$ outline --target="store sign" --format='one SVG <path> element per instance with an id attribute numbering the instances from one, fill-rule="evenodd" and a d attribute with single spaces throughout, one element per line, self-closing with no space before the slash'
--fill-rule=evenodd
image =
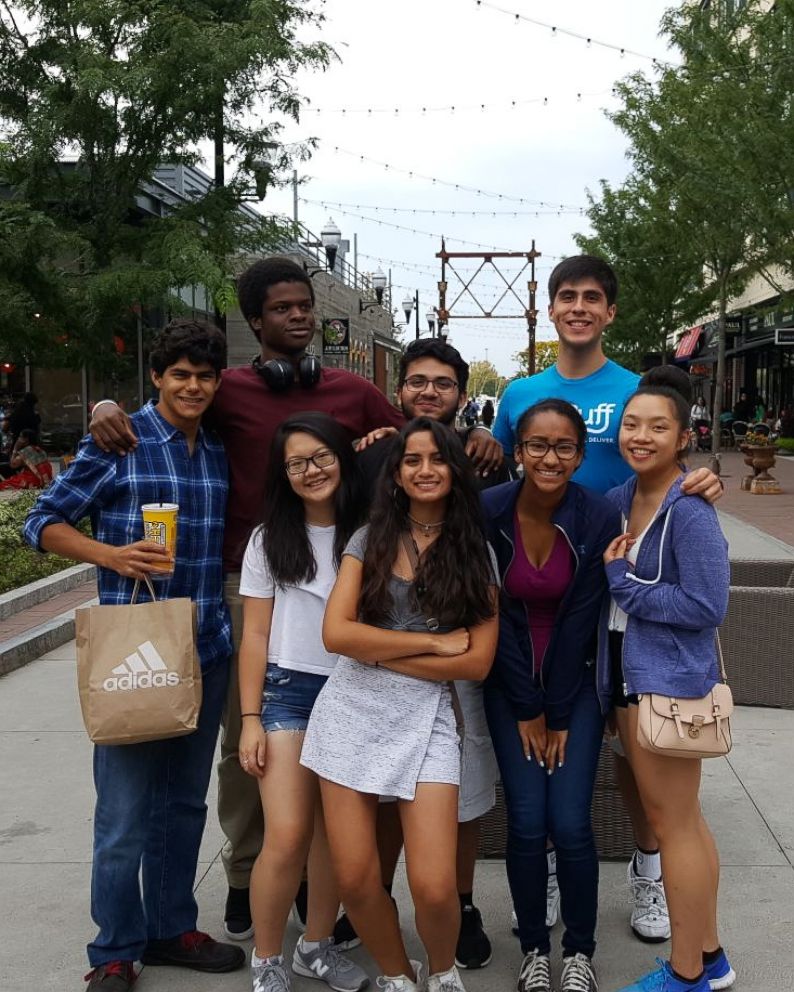
<path id="1" fill-rule="evenodd" d="M 794 328 L 777 328 L 775 331 L 775 345 L 794 345 Z"/>
<path id="2" fill-rule="evenodd" d="M 350 352 L 350 333 L 349 318 L 330 318 L 322 321 L 323 355 L 332 356 L 348 356 Z"/>

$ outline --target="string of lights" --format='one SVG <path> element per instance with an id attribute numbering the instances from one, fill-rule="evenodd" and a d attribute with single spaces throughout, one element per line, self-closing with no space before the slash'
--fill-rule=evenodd
<path id="1" fill-rule="evenodd" d="M 342 116 L 404 115 L 479 112 L 511 111 L 530 106 L 548 106 L 573 101 L 580 102 L 584 99 L 600 99 L 606 96 L 616 94 L 614 89 L 588 93 L 579 91 L 574 94 L 562 96 L 543 96 L 518 100 L 514 99 L 504 102 L 491 101 L 474 104 L 448 104 L 436 106 L 420 105 L 401 107 L 390 106 L 370 107 L 315 107 L 307 106 L 303 108 L 303 113 L 324 114 L 338 114 Z"/>
<path id="2" fill-rule="evenodd" d="M 536 200 L 529 198 L 495 192 L 458 183 L 423 174 L 414 170 L 409 170 L 381 161 L 373 159 L 356 152 L 345 149 L 339 146 L 332 146 L 333 153 L 349 156 L 361 162 L 378 166 L 397 174 L 405 175 L 410 178 L 428 181 L 435 185 L 441 186 L 463 192 L 468 192 L 483 197 L 535 206 L 552 208 L 558 210 L 570 210 L 577 211 L 581 209 L 580 205 L 575 205 L 555 202 L 550 200 Z"/>
<path id="3" fill-rule="evenodd" d="M 431 238 L 439 243 L 443 239 L 448 242 L 479 248 L 484 250 L 498 252 L 511 250 L 506 248 L 467 240 L 433 232 L 425 231 L 392 222 L 370 217 L 353 211 L 338 209 L 340 214 L 377 225 L 403 231 L 417 235 Z M 327 207 L 330 205 L 325 201 L 312 201 L 300 200 L 305 204 Z"/>
<path id="4" fill-rule="evenodd" d="M 302 199 L 304 204 L 327 206 L 340 209 L 371 210 L 376 212 L 395 213 L 403 213 L 415 215 L 478 217 L 490 217 L 494 218 L 509 217 L 522 217 L 559 216 L 563 214 L 584 215 L 584 208 L 558 210 L 560 209 L 519 211 L 503 210 L 463 210 L 399 207 L 391 207 L 363 204 L 356 204 L 327 200 L 319 201 L 307 199 Z"/>
<path id="5" fill-rule="evenodd" d="M 549 30 L 553 36 L 561 35 L 585 42 L 588 47 L 598 47 L 616 52 L 623 56 L 630 55 L 650 62 L 655 66 L 666 66 L 672 64 L 623 45 L 606 42 L 588 35 L 558 26 L 521 13 L 509 10 L 484 0 L 475 0 L 476 8 L 486 8 L 511 17 L 516 24 L 523 22 Z"/>

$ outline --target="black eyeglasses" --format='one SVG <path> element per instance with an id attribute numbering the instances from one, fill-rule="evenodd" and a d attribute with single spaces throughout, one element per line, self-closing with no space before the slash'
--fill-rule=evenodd
<path id="1" fill-rule="evenodd" d="M 285 463 L 285 468 L 288 475 L 295 476 L 304 474 L 307 470 L 310 462 L 318 468 L 322 469 L 333 465 L 337 460 L 337 455 L 333 451 L 327 450 L 323 450 L 309 457 L 296 457 L 291 459 Z"/>
<path id="2" fill-rule="evenodd" d="M 447 393 L 459 387 L 455 380 L 448 377 L 442 377 L 431 378 L 421 375 L 412 375 L 405 379 L 404 384 L 409 390 L 418 392 L 424 390 L 428 385 L 432 385 L 439 393 Z"/>
<path id="3" fill-rule="evenodd" d="M 566 461 L 574 459 L 579 452 L 579 446 L 573 442 L 567 441 L 562 441 L 552 444 L 542 439 L 536 438 L 532 438 L 518 443 L 518 447 L 523 449 L 530 457 L 537 458 L 544 457 L 550 449 L 553 449 L 558 459 L 562 461 Z"/>

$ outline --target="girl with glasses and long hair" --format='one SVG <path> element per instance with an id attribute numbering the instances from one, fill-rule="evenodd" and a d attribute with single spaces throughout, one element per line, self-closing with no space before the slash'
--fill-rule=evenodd
<path id="1" fill-rule="evenodd" d="M 472 469 L 458 438 L 445 425 L 421 416 L 402 429 L 381 473 L 368 527 L 359 530 L 347 545 L 324 619 L 325 646 L 342 656 L 320 695 L 307 730 L 301 761 L 319 776 L 331 852 L 344 906 L 355 928 L 382 971 L 378 986 L 387 992 L 413 992 L 425 988 L 421 965 L 407 957 L 394 905 L 383 886 L 375 835 L 379 796 L 396 797 L 404 836 L 408 882 L 415 906 L 417 928 L 429 960 L 428 992 L 459 992 L 464 988 L 453 961 L 461 922 L 456 880 L 457 807 L 460 760 L 451 682 L 456 679 L 483 680 L 491 667 L 497 634 L 495 570 L 483 531 Z"/>
<path id="2" fill-rule="evenodd" d="M 485 688 L 485 709 L 504 788 L 508 825 L 506 864 L 523 956 L 517 992 L 550 992 L 552 986 L 546 904 L 548 871 L 547 838 L 554 844 L 564 930 L 561 992 L 598 992 L 593 964 L 598 892 L 598 862 L 591 822 L 591 805 L 605 716 L 610 706 L 607 664 L 596 665 L 596 633 L 607 584 L 601 557 L 610 540 L 620 532 L 620 516 L 606 498 L 570 481 L 583 459 L 587 434 L 583 418 L 573 405 L 557 398 L 534 403 L 517 421 L 515 459 L 523 467 L 523 478 L 482 493 L 487 535 L 496 553 L 501 577 L 498 648 L 493 669 Z"/>
<path id="3" fill-rule="evenodd" d="M 361 500 L 357 466 L 348 433 L 327 414 L 309 412 L 289 417 L 277 429 L 272 446 L 262 525 L 254 531 L 244 556 L 240 587 L 243 604 L 243 632 L 239 658 L 239 679 L 242 725 L 238 756 L 244 771 L 258 779 L 265 820 L 264 844 L 251 873 L 250 897 L 255 936 L 252 966 L 253 992 L 287 992 L 291 984 L 282 954 L 286 922 L 308 858 L 309 895 L 306 931 L 295 948 L 291 970 L 300 975 L 321 979 L 340 992 L 357 992 L 369 983 L 364 971 L 337 951 L 332 936 L 339 903 L 331 868 L 316 775 L 298 762 L 305 730 L 321 689 L 334 668 L 337 656 L 325 650 L 321 639 L 325 604 L 334 584 L 343 550 L 359 523 Z"/>

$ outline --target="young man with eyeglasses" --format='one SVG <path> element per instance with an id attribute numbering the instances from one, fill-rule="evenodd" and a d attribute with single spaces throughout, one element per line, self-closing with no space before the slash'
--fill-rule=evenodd
<path id="1" fill-rule="evenodd" d="M 455 682 L 464 719 L 465 729 L 461 760 L 457 873 L 461 912 L 461 928 L 456 953 L 456 964 L 463 968 L 482 968 L 491 960 L 491 944 L 483 928 L 481 915 L 473 901 L 474 874 L 480 834 L 480 818 L 494 806 L 498 773 L 484 715 L 481 686 L 468 682 Z M 402 355 L 398 377 L 397 398 L 406 420 L 423 415 L 454 429 L 457 414 L 466 403 L 469 367 L 455 348 L 437 338 L 424 338 L 411 343 Z M 379 844 L 384 885 L 390 891 L 402 844 L 402 834 L 395 803 L 382 803 L 379 810 Z M 360 452 L 359 461 L 367 491 L 372 492 L 394 437 L 386 437 Z M 478 477 L 481 488 L 486 488 L 513 478 L 512 460 L 506 460 L 498 470 Z M 463 441 L 467 439 L 471 429 L 460 431 Z"/>
<path id="2" fill-rule="evenodd" d="M 631 474 L 618 449 L 618 431 L 625 402 L 638 386 L 641 377 L 607 358 L 603 350 L 603 334 L 615 318 L 618 286 L 614 271 L 605 260 L 582 254 L 561 261 L 552 272 L 548 284 L 549 301 L 548 313 L 560 339 L 557 363 L 539 374 L 513 381 L 503 394 L 494 426 L 494 435 L 508 453 L 513 449 L 516 424 L 524 411 L 537 401 L 550 398 L 565 399 L 577 407 L 584 418 L 588 433 L 585 458 L 572 480 L 602 493 L 624 482 Z M 618 759 L 618 777 L 635 836 L 636 850 L 628 869 L 633 901 L 630 927 L 636 936 L 647 943 L 669 940 L 670 928 L 662 880 L 658 844 L 645 816 L 631 771 L 625 759 Z M 704 467 L 690 472 L 682 487 L 712 503 L 723 493 L 719 478 Z M 553 854 L 549 853 L 548 925 L 556 923 L 559 901 Z"/>

